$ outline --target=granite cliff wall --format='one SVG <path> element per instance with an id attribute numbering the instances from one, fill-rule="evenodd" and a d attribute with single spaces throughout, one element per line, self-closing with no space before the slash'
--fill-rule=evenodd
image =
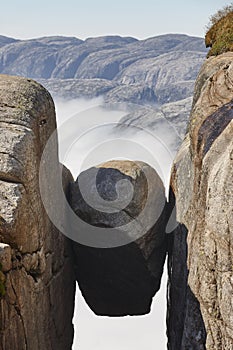
<path id="1" fill-rule="evenodd" d="M 169 265 L 168 320 L 168 348 L 173 350 L 182 349 L 220 349 L 229 350 L 233 348 L 233 276 L 232 269 L 233 247 L 232 243 L 233 225 L 233 187 L 232 183 L 233 175 L 233 64 L 233 53 L 229 52 L 218 56 L 209 58 L 204 64 L 197 79 L 192 110 L 187 134 L 174 162 L 171 180 L 171 201 L 176 202 L 177 219 L 180 224 L 170 238 Z"/>
<path id="2" fill-rule="evenodd" d="M 0 280 L 0 350 L 47 350 L 51 349 L 66 350 L 71 349 L 73 338 L 73 327 L 72 322 L 75 286 L 71 260 L 69 252 L 69 242 L 57 230 L 52 224 L 46 214 L 41 200 L 39 188 L 39 169 L 41 154 L 50 135 L 56 128 L 54 105 L 49 93 L 40 85 L 33 81 L 22 78 L 0 75 L 0 82 L 0 243 L 0 261 L 1 265 Z M 64 179 L 64 187 L 66 191 L 71 176 L 66 172 Z M 57 149 L 57 144 L 54 144 L 54 157 L 58 164 Z M 55 169 L 51 166 L 50 173 L 51 179 L 56 177 Z"/>

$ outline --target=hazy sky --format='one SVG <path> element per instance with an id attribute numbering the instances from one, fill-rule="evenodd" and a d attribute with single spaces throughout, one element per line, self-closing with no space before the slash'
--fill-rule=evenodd
<path id="1" fill-rule="evenodd" d="M 205 26 L 208 22 L 210 15 L 223 6 L 230 3 L 230 1 L 218 0 L 165 0 L 161 1 L 155 0 L 119 0 L 115 1 L 103 0 L 78 0 L 54 1 L 42 0 L 38 1 L 24 0 L 9 0 L 1 2 L 1 11 L 0 34 L 20 38 L 29 38 L 52 35 L 56 35 L 75 36 L 81 38 L 110 34 L 116 34 L 126 36 L 133 36 L 139 38 L 144 38 L 166 33 L 184 33 L 199 36 L 204 36 Z"/>

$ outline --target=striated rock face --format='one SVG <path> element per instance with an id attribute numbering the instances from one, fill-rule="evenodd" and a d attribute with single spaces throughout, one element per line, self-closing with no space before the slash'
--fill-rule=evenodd
<path id="1" fill-rule="evenodd" d="M 177 220 L 181 223 L 171 238 L 169 257 L 168 329 L 168 349 L 233 349 L 233 274 L 232 269 L 233 247 L 232 243 L 233 227 L 233 187 L 232 183 L 233 171 L 233 53 L 229 52 L 218 56 L 209 58 L 204 64 L 199 74 L 196 84 L 193 107 L 187 135 L 174 162 L 171 181 L 171 199 L 176 202 Z"/>
<path id="2" fill-rule="evenodd" d="M 71 205 L 76 214 L 87 223 L 83 230 L 80 223 L 80 231 L 85 230 L 81 243 L 73 243 L 76 265 L 76 276 L 83 295 L 90 308 L 98 315 L 119 316 L 144 314 L 149 313 L 153 295 L 159 290 L 166 252 L 165 227 L 166 223 L 165 210 L 165 194 L 162 182 L 154 169 L 142 162 L 120 161 L 112 161 L 101 165 L 97 168 L 90 168 L 81 174 L 71 188 Z M 80 236 L 76 240 L 80 242 Z"/>
<path id="3" fill-rule="evenodd" d="M 52 100 L 48 92 L 37 83 L 23 78 L 6 76 L 2 75 L 0 79 L 0 240 L 0 262 L 2 266 L 0 278 L 3 292 L 0 297 L 0 350 L 18 350 L 71 349 L 73 334 L 72 316 L 73 316 L 75 286 L 70 258 L 68 241 L 56 229 L 52 224 L 46 214 L 40 197 L 39 184 L 39 172 L 40 158 L 46 142 L 56 126 L 54 107 Z M 64 178 L 65 191 L 71 178 L 66 171 Z M 51 179 L 56 176 L 55 169 L 51 169 Z M 57 147 L 55 143 L 53 152 L 57 153 Z"/>

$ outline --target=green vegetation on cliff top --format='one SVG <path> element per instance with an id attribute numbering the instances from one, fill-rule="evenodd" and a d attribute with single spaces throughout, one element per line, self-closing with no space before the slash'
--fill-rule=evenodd
<path id="1" fill-rule="evenodd" d="M 208 57 L 212 56 L 216 56 L 225 52 L 229 51 L 233 51 L 233 3 L 229 4 L 231 5 L 226 6 L 210 18 L 210 23 L 207 29 L 207 32 L 205 38 L 205 42 L 206 46 L 211 48 L 207 56 Z"/>

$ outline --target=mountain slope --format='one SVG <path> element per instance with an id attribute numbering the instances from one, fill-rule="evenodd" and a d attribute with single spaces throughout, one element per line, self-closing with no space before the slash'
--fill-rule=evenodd
<path id="1" fill-rule="evenodd" d="M 104 103 L 118 109 L 119 102 L 128 105 L 137 104 L 137 111 L 136 115 L 129 109 L 129 116 L 123 120 L 129 125 L 133 119 L 136 125 L 142 122 L 141 117 L 145 115 L 145 106 L 149 106 L 149 113 L 144 119 L 143 126 L 147 120 L 147 127 L 153 126 L 158 113 L 166 118 L 172 118 L 174 125 L 179 131 L 181 138 L 184 134 L 186 123 L 191 106 L 191 101 L 196 77 L 207 52 L 203 39 L 179 34 L 167 34 L 143 40 L 128 37 L 112 36 L 89 38 L 84 41 L 76 38 L 57 36 L 11 42 L 14 39 L 2 39 L 3 45 L 0 49 L 0 73 L 24 76 L 38 80 L 50 91 L 54 98 L 73 99 L 82 97 L 87 98 L 92 98 L 103 95 Z M 177 102 L 180 107 L 180 114 L 178 113 Z M 182 120 L 181 125 L 178 120 Z"/>

